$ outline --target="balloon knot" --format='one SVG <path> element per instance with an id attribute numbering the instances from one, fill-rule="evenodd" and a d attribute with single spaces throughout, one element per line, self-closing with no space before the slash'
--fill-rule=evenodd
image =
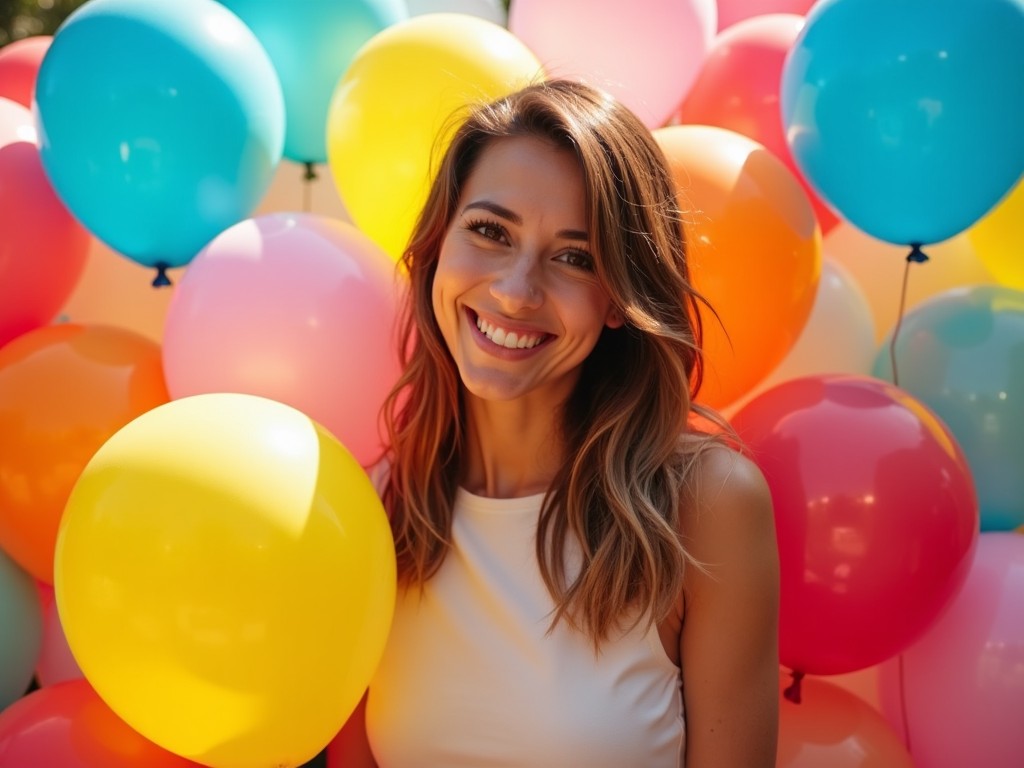
<path id="1" fill-rule="evenodd" d="M 805 673 L 798 671 L 791 672 L 793 680 L 792 684 L 784 690 L 783 695 L 786 699 L 796 704 L 800 704 L 802 699 L 801 683 Z"/>
<path id="2" fill-rule="evenodd" d="M 304 162 L 305 172 L 303 178 L 307 181 L 311 181 L 316 180 L 318 176 L 315 169 L 315 163 L 310 161 Z"/>
<path id="3" fill-rule="evenodd" d="M 922 244 L 918 243 L 912 243 L 910 252 L 905 259 L 909 262 L 918 263 L 923 263 L 929 260 L 929 258 L 922 250 Z"/>
<path id="4" fill-rule="evenodd" d="M 154 265 L 157 270 L 157 274 L 153 280 L 152 285 L 154 287 L 160 287 L 171 286 L 172 283 L 167 274 L 167 271 L 171 266 L 165 262 L 158 262 Z"/>

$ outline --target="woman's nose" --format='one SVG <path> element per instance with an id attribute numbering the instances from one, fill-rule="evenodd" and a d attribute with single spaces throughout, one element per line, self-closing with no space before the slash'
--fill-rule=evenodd
<path id="1" fill-rule="evenodd" d="M 543 290 L 539 268 L 534 259 L 523 256 L 512 260 L 496 274 L 491 283 L 491 294 L 498 300 L 505 311 L 510 313 L 539 307 L 543 300 Z"/>

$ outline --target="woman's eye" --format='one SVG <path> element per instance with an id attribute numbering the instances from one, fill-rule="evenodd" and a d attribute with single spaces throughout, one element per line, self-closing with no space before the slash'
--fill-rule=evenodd
<path id="1" fill-rule="evenodd" d="M 501 242 L 505 239 L 505 232 L 503 227 L 496 223 L 487 221 L 478 221 L 474 222 L 470 222 L 467 228 L 471 231 L 476 233 L 488 239 Z"/>
<path id="2" fill-rule="evenodd" d="M 560 259 L 571 266 L 588 271 L 594 271 L 594 260 L 590 253 L 582 250 L 571 249 L 561 254 Z"/>

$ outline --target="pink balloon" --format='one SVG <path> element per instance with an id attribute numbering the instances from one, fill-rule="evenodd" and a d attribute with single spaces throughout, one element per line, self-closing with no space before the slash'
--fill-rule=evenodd
<path id="1" fill-rule="evenodd" d="M 805 15 L 814 4 L 816 0 L 717 0 L 718 10 L 718 30 L 721 31 L 745 19 L 767 14 L 786 13 Z"/>
<path id="2" fill-rule="evenodd" d="M 763 470 L 772 493 L 781 566 L 780 654 L 783 666 L 810 674 L 841 674 L 870 666 L 893 656 L 924 633 L 961 586 L 969 568 L 979 528 L 978 502 L 966 459 L 946 427 L 920 402 L 888 383 L 865 376 L 817 375 L 787 381 L 759 395 L 735 415 L 731 421 Z"/>
<path id="3" fill-rule="evenodd" d="M 578 78 L 606 90 L 635 112 L 650 129 L 664 125 L 686 93 L 697 74 L 715 33 L 717 16 L 715 0 L 559 0 L 517 0 L 510 5 L 508 28 L 534 52 L 548 75 Z"/>
<path id="4" fill-rule="evenodd" d="M 382 443 L 378 430 L 378 411 L 400 371 L 394 329 L 404 279 L 397 276 L 393 260 L 355 226 L 316 215 L 279 213 L 239 222 L 215 238 L 189 265 L 168 308 L 164 333 L 163 358 L 168 389 L 173 399 L 209 392 L 240 392 L 267 397 L 295 407 L 331 431 L 364 466 L 377 460 Z"/>
<path id="5" fill-rule="evenodd" d="M 1024 763 L 1024 546 L 1024 535 L 1013 532 L 987 532 L 980 534 L 973 562 L 963 587 L 939 620 L 920 640 L 880 667 L 879 684 L 884 715 L 901 733 L 906 725 L 909 748 L 920 768 L 960 768 L 967 765 L 989 768 L 1017 768 Z"/>
<path id="6" fill-rule="evenodd" d="M 84 268 L 90 238 L 87 232 L 70 214 L 55 194 L 44 172 L 36 143 L 36 131 L 31 112 L 22 105 L 0 97 L 0 347 L 22 334 L 51 322 L 76 285 Z"/>
<path id="7" fill-rule="evenodd" d="M 715 38 L 696 79 L 677 112 L 676 119 L 679 123 L 710 125 L 735 131 L 762 144 L 784 163 L 806 192 L 823 233 L 833 228 L 838 221 L 836 214 L 822 201 L 796 164 L 784 134 L 779 98 L 783 64 L 805 23 L 804 17 L 793 14 L 771 14 L 747 19 L 721 33 Z"/>
<path id="8" fill-rule="evenodd" d="M 0 96 L 16 102 L 27 108 L 31 108 L 39 67 L 53 39 L 51 36 L 35 36 L 14 41 L 0 49 Z"/>

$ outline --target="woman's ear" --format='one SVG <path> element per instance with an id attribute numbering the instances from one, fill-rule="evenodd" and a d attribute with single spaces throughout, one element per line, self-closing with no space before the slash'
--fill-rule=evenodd
<path id="1" fill-rule="evenodd" d="M 607 328 L 616 329 L 622 327 L 625 323 L 624 315 L 620 309 L 614 306 L 610 307 L 607 315 L 605 324 Z"/>

